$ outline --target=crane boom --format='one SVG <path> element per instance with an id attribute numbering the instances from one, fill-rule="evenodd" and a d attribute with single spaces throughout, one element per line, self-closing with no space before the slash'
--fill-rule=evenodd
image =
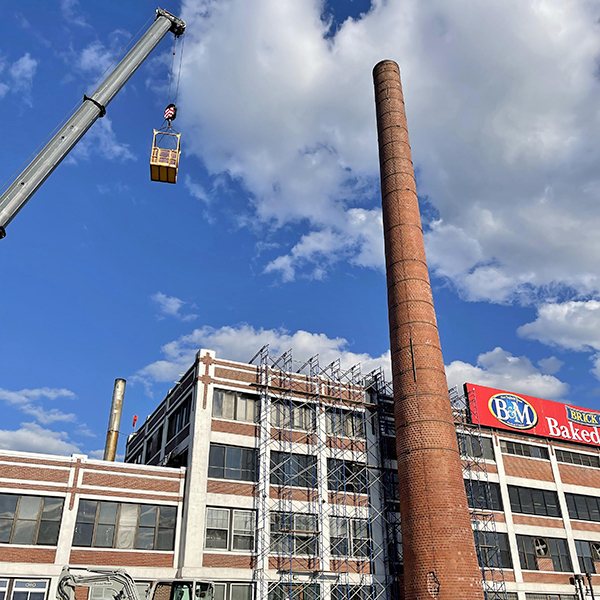
<path id="1" fill-rule="evenodd" d="M 84 101 L 80 107 L 20 174 L 0 198 L 0 239 L 5 237 L 5 228 L 26 203 L 90 128 L 98 118 L 103 117 L 110 102 L 169 31 L 178 36 L 185 32 L 185 22 L 164 10 L 159 8 L 156 12 L 156 19 L 147 31 L 98 87 L 91 97 L 84 96 Z"/>

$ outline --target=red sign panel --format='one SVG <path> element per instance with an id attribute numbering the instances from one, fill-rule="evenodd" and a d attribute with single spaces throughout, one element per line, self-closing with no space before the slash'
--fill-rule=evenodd
<path id="1" fill-rule="evenodd" d="M 513 431 L 524 431 L 530 434 L 573 441 L 600 447 L 600 412 L 580 408 L 561 403 L 509 392 L 468 383 L 466 387 L 468 392 L 473 422 L 486 426 Z"/>

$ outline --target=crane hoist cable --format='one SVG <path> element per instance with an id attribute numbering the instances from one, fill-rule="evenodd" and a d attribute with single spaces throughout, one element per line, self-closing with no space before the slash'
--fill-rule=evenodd
<path id="1" fill-rule="evenodd" d="M 177 37 L 174 43 L 172 54 L 169 78 L 168 103 L 163 114 L 164 119 L 160 129 L 153 129 L 153 141 L 150 162 L 150 169 L 151 181 L 175 184 L 177 180 L 180 152 L 180 145 L 181 133 L 174 130 L 171 123 L 177 118 L 177 108 L 176 103 L 178 96 L 183 56 L 183 35 L 182 37 L 180 58 L 174 99 L 171 95 L 173 87 Z"/>

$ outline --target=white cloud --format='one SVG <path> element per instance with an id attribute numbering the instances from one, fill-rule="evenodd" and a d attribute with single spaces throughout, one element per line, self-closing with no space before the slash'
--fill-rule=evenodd
<path id="1" fill-rule="evenodd" d="M 600 350 L 600 301 L 594 300 L 587 301 L 572 301 L 561 303 L 553 303 L 545 304 L 539 307 L 536 320 L 520 327 L 517 331 L 520 336 L 529 339 L 533 339 L 545 344 L 559 346 L 569 350 L 580 351 Z"/>
<path id="2" fill-rule="evenodd" d="M 114 58 L 114 52 L 104 46 L 100 41 L 96 40 L 84 48 L 81 53 L 76 64 L 77 68 L 82 71 L 90 71 L 98 74 L 103 73 L 112 62 Z"/>
<path id="3" fill-rule="evenodd" d="M 123 162 L 127 160 L 137 160 L 137 158 L 129 149 L 129 145 L 125 144 L 119 143 L 112 128 L 112 121 L 106 117 L 99 119 L 73 149 L 65 161 L 68 164 L 77 164 L 77 160 L 89 160 L 92 155 L 96 153 L 108 160 L 120 161 Z"/>
<path id="4" fill-rule="evenodd" d="M 256 0 L 251 6 L 241 0 L 185 0 L 182 12 L 188 28 L 181 92 L 181 115 L 192 151 L 202 159 L 212 174 L 228 173 L 249 192 L 254 222 L 276 228 L 288 223 L 303 224 L 288 252 L 274 259 L 266 269 L 291 280 L 303 272 L 318 278 L 340 260 L 381 268 L 381 243 L 350 224 L 353 208 L 375 213 L 377 169 L 376 137 L 371 69 L 382 58 L 395 58 L 401 65 L 414 160 L 419 170 L 419 190 L 440 213 L 426 236 L 430 265 L 439 275 L 451 279 L 466 299 L 500 302 L 529 301 L 547 293 L 548 286 L 569 286 L 582 293 L 600 290 L 600 238 L 595 234 L 600 225 L 600 132 L 598 71 L 600 6 L 583 0 L 509 0 L 503 3 L 474 3 L 463 0 L 373 2 L 371 10 L 360 19 L 348 19 L 331 38 L 321 17 L 322 3 L 316 0 Z M 310 244 L 321 241 L 332 253 L 325 257 Z"/>
<path id="5" fill-rule="evenodd" d="M 78 419 L 74 413 L 65 413 L 55 408 L 46 411 L 42 406 L 31 403 L 44 399 L 54 400 L 58 398 L 62 398 L 75 399 L 76 397 L 74 393 L 66 389 L 41 388 L 35 389 L 25 389 L 18 391 L 11 391 L 0 388 L 0 399 L 24 413 L 34 417 L 36 420 L 45 425 L 55 422 L 74 422 Z"/>
<path id="6" fill-rule="evenodd" d="M 359 362 L 364 374 L 383 365 L 388 378 L 391 372 L 389 351 L 378 357 L 373 357 L 365 353 L 355 353 L 350 350 L 350 343 L 344 338 L 329 338 L 324 334 L 311 333 L 300 330 L 292 333 L 284 329 L 256 329 L 246 323 L 233 327 L 227 326 L 216 329 L 206 326 L 195 330 L 191 333 L 162 346 L 163 359 L 152 363 L 139 371 L 129 380 L 142 382 L 149 391 L 153 382 L 170 382 L 176 380 L 179 373 L 188 369 L 193 362 L 197 351 L 201 348 L 214 349 L 219 357 L 244 362 L 249 361 L 260 348 L 269 343 L 271 355 L 280 355 L 292 348 L 295 359 L 305 361 L 318 353 L 320 366 L 324 367 L 339 358 L 342 369 L 348 369 Z"/>
<path id="7" fill-rule="evenodd" d="M 45 429 L 34 423 L 22 423 L 20 429 L 16 430 L 0 430 L 0 448 L 10 450 L 51 454 L 60 455 L 69 455 L 80 452 L 79 446 L 69 440 L 68 435 L 64 432 L 57 432 Z"/>
<path id="8" fill-rule="evenodd" d="M 79 5 L 79 0 L 61 0 L 60 5 L 63 17 L 70 24 L 80 27 L 87 27 L 91 26 L 87 22 L 85 17 L 77 10 Z"/>
<path id="9" fill-rule="evenodd" d="M 167 316 L 174 317 L 182 321 L 190 321 L 197 318 L 197 314 L 182 314 L 181 309 L 188 303 L 176 297 L 169 297 L 159 291 L 151 296 L 151 300 L 155 302 L 160 313 L 159 318 L 161 319 Z"/>
<path id="10" fill-rule="evenodd" d="M 454 361 L 446 366 L 446 371 L 449 387 L 460 385 L 467 382 L 547 399 L 561 399 L 568 393 L 569 386 L 552 375 L 537 369 L 526 356 L 517 357 L 497 346 L 493 351 L 479 355 L 475 366 L 461 361 Z"/>
<path id="11" fill-rule="evenodd" d="M 10 93 L 19 94 L 21 98 L 27 105 L 32 106 L 31 93 L 33 83 L 33 79 L 37 70 L 38 61 L 32 58 L 29 53 L 25 53 L 22 57 L 17 60 L 9 67 L 3 82 L 0 82 L 0 99 Z M 7 64 L 5 60 L 0 57 L 0 75 L 6 70 Z"/>
<path id="12" fill-rule="evenodd" d="M 552 375 L 556 374 L 562 367 L 565 363 L 554 356 L 552 356 L 547 358 L 539 360 L 537 364 L 538 364 L 542 373 Z"/>

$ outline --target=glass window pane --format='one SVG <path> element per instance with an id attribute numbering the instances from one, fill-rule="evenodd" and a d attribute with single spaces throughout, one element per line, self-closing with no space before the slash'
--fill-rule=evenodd
<path id="1" fill-rule="evenodd" d="M 147 527 L 155 527 L 156 525 L 157 510 L 158 506 L 148 505 L 140 505 L 140 514 L 139 525 Z"/>
<path id="2" fill-rule="evenodd" d="M 90 547 L 92 543 L 93 529 L 93 524 L 89 523 L 77 523 L 75 527 L 73 542 L 73 546 L 77 546 Z"/>
<path id="3" fill-rule="evenodd" d="M 14 517 L 18 499 L 18 495 L 0 494 L 0 519 L 13 519 Z"/>
<path id="4" fill-rule="evenodd" d="M 117 537 L 115 547 L 121 549 L 130 549 L 134 548 L 135 536 L 137 527 L 125 527 L 120 525 L 117 532 Z"/>
<path id="5" fill-rule="evenodd" d="M 247 550 L 252 551 L 254 547 L 254 535 L 240 535 L 234 534 L 233 539 L 233 549 L 238 550 Z"/>
<path id="6" fill-rule="evenodd" d="M 212 548 L 227 549 L 228 530 L 218 529 L 208 529 L 207 527 L 206 534 L 206 544 L 205 544 L 207 548 Z"/>
<path id="7" fill-rule="evenodd" d="M 22 496 L 19 506 L 18 513 L 18 520 L 37 520 L 41 506 L 42 498 L 35 496 Z"/>
<path id="8" fill-rule="evenodd" d="M 98 519 L 98 523 L 103 524 L 110 525 L 114 525 L 116 522 L 118 503 L 112 502 L 100 502 L 100 510 Z"/>
<path id="9" fill-rule="evenodd" d="M 42 513 L 42 519 L 45 521 L 60 521 L 64 502 L 64 498 L 57 498 L 45 497 L 44 502 Z"/>
<path id="10" fill-rule="evenodd" d="M 225 598 L 226 584 L 219 584 L 215 583 L 214 586 L 214 600 L 225 600 Z"/>
<path id="11" fill-rule="evenodd" d="M 113 546 L 113 542 L 115 527 L 114 525 L 98 524 L 96 530 L 94 542 L 94 546 L 97 547 L 109 548 Z"/>
<path id="12" fill-rule="evenodd" d="M 234 393 L 230 392 L 223 392 L 223 412 L 222 417 L 228 419 L 235 419 L 235 397 Z"/>
<path id="13" fill-rule="evenodd" d="M 215 390 L 213 397 L 212 416 L 217 417 L 221 417 L 223 414 L 223 398 L 221 390 Z"/>
<path id="14" fill-rule="evenodd" d="M 233 510 L 233 529 L 237 532 L 241 531 L 252 532 L 254 529 L 254 513 L 251 511 L 241 511 Z"/>
<path id="15" fill-rule="evenodd" d="M 230 600 L 252 600 L 252 584 L 231 584 L 231 595 Z"/>
<path id="16" fill-rule="evenodd" d="M 12 543 L 15 544 L 33 544 L 37 522 L 35 521 L 26 521 L 16 520 Z"/>
<path id="17" fill-rule="evenodd" d="M 56 521 L 41 521 L 38 533 L 37 540 L 37 545 L 56 545 L 58 540 L 59 529 L 60 523 Z"/>
<path id="18" fill-rule="evenodd" d="M 13 523 L 13 519 L 0 519 L 0 543 L 9 543 L 12 530 Z"/>
<path id="19" fill-rule="evenodd" d="M 156 550 L 165 550 L 169 551 L 173 550 L 174 546 L 174 529 L 165 529 L 159 528 L 157 537 Z"/>
<path id="20" fill-rule="evenodd" d="M 207 508 L 207 527 L 219 529 L 223 529 L 227 530 L 228 528 L 229 510 L 221 509 Z"/>
<path id="21" fill-rule="evenodd" d="M 153 549 L 154 543 L 154 539 L 155 529 L 147 527 L 139 527 L 138 532 L 136 549 Z"/>
<path id="22" fill-rule="evenodd" d="M 77 518 L 77 522 L 86 523 L 94 523 L 96 515 L 96 511 L 98 503 L 97 501 L 84 500 L 80 500 Z"/>
<path id="23" fill-rule="evenodd" d="M 160 509 L 159 523 L 159 527 L 164 528 L 174 528 L 176 521 L 176 507 L 168 506 L 161 506 Z"/>

